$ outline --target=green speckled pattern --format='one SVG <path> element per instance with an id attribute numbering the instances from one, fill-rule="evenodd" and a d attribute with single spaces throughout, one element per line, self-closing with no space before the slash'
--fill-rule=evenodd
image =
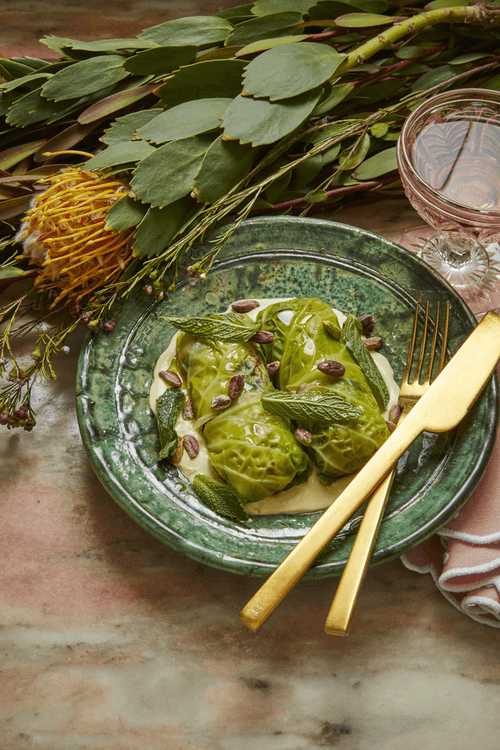
<path id="1" fill-rule="evenodd" d="M 220 569 L 253 576 L 268 576 L 319 517 L 320 513 L 255 517 L 250 525 L 239 525 L 218 517 L 199 502 L 190 485 L 173 465 L 157 463 L 158 441 L 155 421 L 149 409 L 148 396 L 155 364 L 174 332 L 164 321 L 165 316 L 201 315 L 222 311 L 235 299 L 261 297 L 319 297 L 339 309 L 356 314 L 370 313 L 376 316 L 378 334 L 384 338 L 383 353 L 389 358 L 398 381 L 402 375 L 416 301 L 425 298 L 431 303 L 450 301 L 450 350 L 456 350 L 476 321 L 459 296 L 428 267 L 398 245 L 366 232 L 328 221 L 287 217 L 249 219 L 235 232 L 204 283 L 183 280 L 160 304 L 139 291 L 128 301 L 112 332 L 89 335 L 80 355 L 77 390 L 77 411 L 82 438 L 94 470 L 109 493 L 137 523 L 168 545 L 201 562 Z M 498 383 L 494 377 L 469 416 L 454 433 L 446 436 L 423 435 L 401 459 L 371 564 L 381 564 L 418 545 L 457 512 L 481 478 L 493 447 L 499 406 Z M 346 562 L 361 515 L 361 510 L 326 548 L 306 576 L 316 578 L 340 574 Z"/>

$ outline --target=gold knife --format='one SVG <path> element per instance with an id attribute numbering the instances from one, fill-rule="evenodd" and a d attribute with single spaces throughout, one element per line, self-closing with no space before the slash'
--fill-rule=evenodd
<path id="1" fill-rule="evenodd" d="M 304 574 L 327 544 L 371 494 L 404 452 L 423 431 L 444 432 L 453 428 L 464 418 L 491 377 L 500 358 L 500 315 L 490 311 L 472 332 L 406 418 L 355 477 L 337 499 L 324 513 L 292 551 L 261 587 L 240 613 L 240 620 L 252 630 L 256 631 Z"/>

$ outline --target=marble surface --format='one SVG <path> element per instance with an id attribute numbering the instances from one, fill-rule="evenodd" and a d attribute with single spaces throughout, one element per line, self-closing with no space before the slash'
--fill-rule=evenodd
<path id="1" fill-rule="evenodd" d="M 408 571 L 398 559 L 368 572 L 349 638 L 335 638 L 322 632 L 337 580 L 300 582 L 257 634 L 244 628 L 237 613 L 258 588 L 259 580 L 228 574 L 205 567 L 162 545 L 139 527 L 107 495 L 92 472 L 80 439 L 74 409 L 74 386 L 79 344 L 84 334 L 79 332 L 57 363 L 58 378 L 39 387 L 36 400 L 39 423 L 31 434 L 4 430 L 0 435 L 0 625 L 0 749 L 5 750 L 208 750 L 305 750 L 334 747 L 350 750 L 438 750 L 442 748 L 498 750 L 500 723 L 500 665 L 498 661 L 498 630 L 474 623 L 443 598 L 430 577 Z M 398 241 L 406 229 L 420 222 L 403 198 L 331 214 L 332 219 L 361 227 Z"/>

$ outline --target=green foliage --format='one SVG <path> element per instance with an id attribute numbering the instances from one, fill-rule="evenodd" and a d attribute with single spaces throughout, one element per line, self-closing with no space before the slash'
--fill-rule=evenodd
<path id="1" fill-rule="evenodd" d="M 214 130 L 220 127 L 223 114 L 232 100 L 228 98 L 206 98 L 198 100 L 182 103 L 160 114 L 151 121 L 139 128 L 137 132 L 137 137 L 160 145 L 168 141 L 181 139 Z"/>

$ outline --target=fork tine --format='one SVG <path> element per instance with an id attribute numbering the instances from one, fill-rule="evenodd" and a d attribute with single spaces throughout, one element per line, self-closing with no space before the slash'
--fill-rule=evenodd
<path id="1" fill-rule="evenodd" d="M 424 361 L 426 344 L 427 340 L 427 335 L 429 315 L 429 304 L 430 303 L 426 302 L 425 309 L 425 316 L 420 348 L 418 358 L 417 364 L 417 368 L 415 373 L 414 382 L 419 382 L 420 380 L 423 362 Z"/>
<path id="2" fill-rule="evenodd" d="M 442 341 L 442 345 L 440 359 L 438 369 L 438 374 L 443 370 L 447 356 L 446 352 L 448 336 L 449 326 L 449 303 L 447 300 L 445 311 L 445 318 L 443 326 Z"/>
<path id="3" fill-rule="evenodd" d="M 409 382 L 410 378 L 410 373 L 413 361 L 417 332 L 418 321 L 419 307 L 419 303 L 417 302 L 416 310 L 415 310 L 412 333 L 410 343 L 408 350 L 407 358 L 404 372 L 402 378 L 403 382 Z"/>
<path id="4" fill-rule="evenodd" d="M 439 300 L 436 305 L 435 323 L 431 345 L 431 349 L 429 355 L 429 360 L 424 382 L 425 384 L 429 384 L 431 380 L 434 365 L 436 349 L 437 340 L 439 329 L 440 305 Z"/>

